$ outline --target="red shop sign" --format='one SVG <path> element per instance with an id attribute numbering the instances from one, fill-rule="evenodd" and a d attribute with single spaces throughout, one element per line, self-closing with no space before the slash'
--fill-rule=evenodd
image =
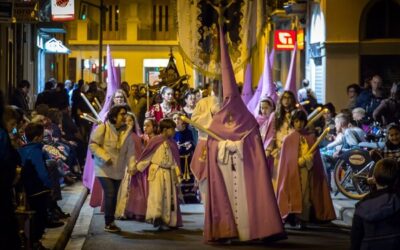
<path id="1" fill-rule="evenodd" d="M 293 50 L 295 46 L 296 40 L 296 31 L 292 30 L 276 30 L 274 34 L 274 46 L 275 50 Z"/>

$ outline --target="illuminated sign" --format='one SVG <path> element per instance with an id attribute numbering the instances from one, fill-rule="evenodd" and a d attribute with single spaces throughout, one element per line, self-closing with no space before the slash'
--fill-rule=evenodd
<path id="1" fill-rule="evenodd" d="M 39 35 L 37 35 L 37 47 L 41 49 L 44 49 L 43 44 L 43 38 Z"/>
<path id="2" fill-rule="evenodd" d="M 84 59 L 84 68 L 87 69 L 91 68 L 91 65 L 95 64 L 98 65 L 99 63 L 98 59 Z M 126 67 L 126 59 L 113 59 L 113 61 L 114 67 L 118 67 L 122 68 Z M 103 65 L 106 66 L 106 64 Z"/>
<path id="3" fill-rule="evenodd" d="M 297 45 L 298 50 L 303 50 L 304 48 L 304 31 L 303 29 L 299 29 L 298 31 L 297 29 Z"/>
<path id="4" fill-rule="evenodd" d="M 51 0 L 51 8 L 52 20 L 55 21 L 67 21 L 74 20 L 74 0 Z"/>
<path id="5" fill-rule="evenodd" d="M 274 46 L 275 50 L 293 50 L 295 46 L 296 40 L 296 31 L 292 30 L 276 30 L 274 34 Z"/>
<path id="6" fill-rule="evenodd" d="M 53 38 L 46 42 L 44 46 L 45 52 L 50 53 L 56 53 L 69 54 L 70 52 L 70 50 L 64 45 L 63 45 L 62 41 L 60 41 L 54 38 Z"/>

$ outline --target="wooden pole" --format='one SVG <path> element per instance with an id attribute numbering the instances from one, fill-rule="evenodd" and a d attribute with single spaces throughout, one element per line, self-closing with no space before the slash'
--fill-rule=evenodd
<path id="1" fill-rule="evenodd" d="M 218 141 L 223 141 L 224 139 L 219 136 L 212 131 L 193 121 L 189 119 L 185 116 L 181 116 L 182 121 L 183 121 L 190 124 L 203 132 L 207 133 L 210 136 Z"/>

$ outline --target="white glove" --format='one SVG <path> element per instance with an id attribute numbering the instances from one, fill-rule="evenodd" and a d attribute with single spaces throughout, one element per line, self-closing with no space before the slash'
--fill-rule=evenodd
<path id="1" fill-rule="evenodd" d="M 237 147 L 235 143 L 236 142 L 234 142 L 230 140 L 226 140 L 226 143 L 225 148 L 229 150 L 229 152 L 233 153 L 237 151 Z"/>
<path id="2" fill-rule="evenodd" d="M 311 152 L 310 154 L 306 154 L 298 159 L 298 165 L 301 167 L 307 167 L 307 169 L 311 169 L 313 161 L 313 155 Z"/>
<path id="3" fill-rule="evenodd" d="M 220 105 L 218 104 L 214 105 L 212 108 L 211 106 L 211 110 L 210 110 L 212 115 L 216 114 L 220 109 Z"/>

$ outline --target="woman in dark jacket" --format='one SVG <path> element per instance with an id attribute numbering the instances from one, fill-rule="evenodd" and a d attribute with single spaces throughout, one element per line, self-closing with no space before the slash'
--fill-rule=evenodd
<path id="1" fill-rule="evenodd" d="M 377 249 L 394 250 L 400 249 L 400 204 L 399 185 L 400 171 L 397 162 L 392 159 L 382 159 L 376 163 L 373 175 L 377 190 L 372 192 L 356 205 L 351 234 L 351 249 Z"/>

